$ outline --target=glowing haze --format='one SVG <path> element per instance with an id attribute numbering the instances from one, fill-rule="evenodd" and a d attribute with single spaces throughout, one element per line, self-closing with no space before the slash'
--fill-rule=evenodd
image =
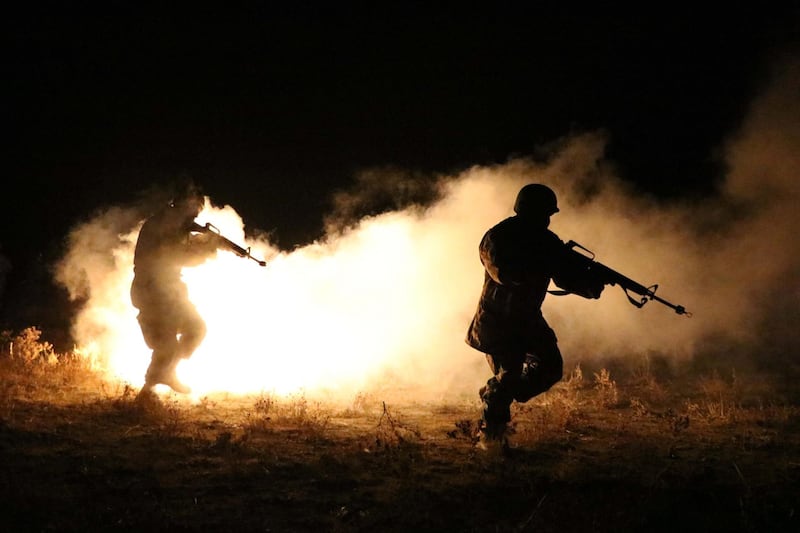
<path id="1" fill-rule="evenodd" d="M 483 274 L 477 255 L 477 244 L 487 229 L 510 214 L 516 192 L 527 182 L 545 182 L 557 192 L 561 209 L 550 226 L 564 241 L 572 239 L 593 250 L 601 262 L 646 285 L 659 283 L 658 295 L 695 313 L 690 320 L 655 302 L 636 310 L 617 287 L 608 287 L 599 301 L 550 296 L 543 311 L 558 334 L 567 365 L 602 357 L 657 353 L 677 360 L 692 357 L 712 342 L 749 343 L 759 336 L 759 323 L 777 309 L 796 312 L 800 288 L 798 284 L 797 204 L 800 146 L 797 63 L 776 69 L 775 83 L 755 102 L 741 130 L 726 145 L 725 158 L 731 170 L 717 197 L 680 205 L 660 203 L 632 194 L 614 174 L 613 163 L 603 159 L 606 138 L 595 132 L 557 141 L 546 160 L 517 159 L 495 167 L 475 167 L 458 175 L 430 178 L 437 193 L 431 199 L 346 224 L 330 224 L 326 235 L 313 244 L 291 251 L 278 250 L 265 239 L 248 239 L 234 206 L 215 206 L 211 197 L 197 221 L 214 223 L 228 239 L 252 248 L 252 253 L 269 261 L 265 268 L 223 250 L 205 264 L 183 270 L 192 300 L 208 323 L 208 335 L 199 350 L 179 367 L 179 375 L 200 394 L 216 391 L 293 393 L 298 391 L 325 392 L 344 398 L 379 387 L 411 388 L 430 397 L 472 395 L 489 375 L 484 358 L 462 342 L 480 291 Z M 74 297 L 86 299 L 72 329 L 82 351 L 93 355 L 110 376 L 141 386 L 150 353 L 143 341 L 129 297 L 133 251 L 141 219 L 130 210 L 113 206 L 71 231 L 69 250 L 59 266 L 58 278 Z M 780 330 L 790 345 L 796 345 L 792 326 Z M 385 175 L 386 180 L 404 179 L 395 173 Z"/>

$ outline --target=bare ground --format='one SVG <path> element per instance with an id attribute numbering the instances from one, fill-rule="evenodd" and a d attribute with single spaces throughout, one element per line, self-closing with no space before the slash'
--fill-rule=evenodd
<path id="1" fill-rule="evenodd" d="M 410 391 L 357 394 L 349 406 L 321 403 L 301 395 L 289 398 L 216 396 L 193 402 L 167 394 L 157 400 L 141 398 L 129 386 L 107 383 L 73 359 L 21 362 L 6 355 L 0 361 L 0 530 L 7 531 L 505 531 L 797 531 L 800 506 L 800 412 L 793 388 L 777 388 L 765 377 L 743 379 L 718 373 L 663 379 L 642 371 L 618 380 L 606 371 L 574 373 L 548 393 L 514 410 L 513 448 L 506 454 L 486 454 L 473 448 L 477 398 L 450 403 L 413 403 Z"/>

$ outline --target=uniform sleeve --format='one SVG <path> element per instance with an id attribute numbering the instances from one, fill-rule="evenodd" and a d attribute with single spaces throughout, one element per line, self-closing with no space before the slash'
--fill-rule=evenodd
<path id="1" fill-rule="evenodd" d="M 495 244 L 490 232 L 487 232 L 482 239 L 479 247 L 480 259 L 489 277 L 497 283 L 502 283 L 501 278 L 500 265 L 498 264 L 497 251 Z"/>
<path id="2" fill-rule="evenodd" d="M 518 285 L 524 282 L 524 268 L 519 259 L 514 252 L 513 244 L 507 236 L 498 231 L 489 231 L 483 237 L 480 247 L 480 258 L 486 272 L 493 281 L 502 285 Z"/>

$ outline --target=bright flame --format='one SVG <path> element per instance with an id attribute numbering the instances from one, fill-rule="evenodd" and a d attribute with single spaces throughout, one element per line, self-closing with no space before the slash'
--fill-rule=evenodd
<path id="1" fill-rule="evenodd" d="M 279 393 L 289 393 L 301 388 L 357 387 L 359 382 L 376 372 L 392 347 L 403 341 L 403 331 L 393 324 L 397 311 L 409 308 L 407 287 L 413 283 L 410 237 L 406 228 L 397 222 L 372 223 L 333 250 L 323 245 L 315 245 L 290 254 L 282 254 L 272 257 L 267 268 L 260 268 L 253 262 L 246 262 L 229 253 L 220 253 L 216 259 L 201 266 L 185 270 L 184 277 L 190 289 L 191 298 L 207 321 L 209 332 L 203 345 L 180 369 L 180 375 L 199 390 L 219 389 L 237 392 L 272 389 Z M 361 322 L 364 316 L 370 317 L 370 322 Z"/>

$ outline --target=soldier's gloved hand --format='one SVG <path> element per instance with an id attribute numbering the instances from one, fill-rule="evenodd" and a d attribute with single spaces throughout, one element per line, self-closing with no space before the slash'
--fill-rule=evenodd
<path id="1" fill-rule="evenodd" d="M 599 299 L 605 287 L 605 284 L 599 283 L 594 283 L 587 288 L 587 297 L 594 299 Z"/>

